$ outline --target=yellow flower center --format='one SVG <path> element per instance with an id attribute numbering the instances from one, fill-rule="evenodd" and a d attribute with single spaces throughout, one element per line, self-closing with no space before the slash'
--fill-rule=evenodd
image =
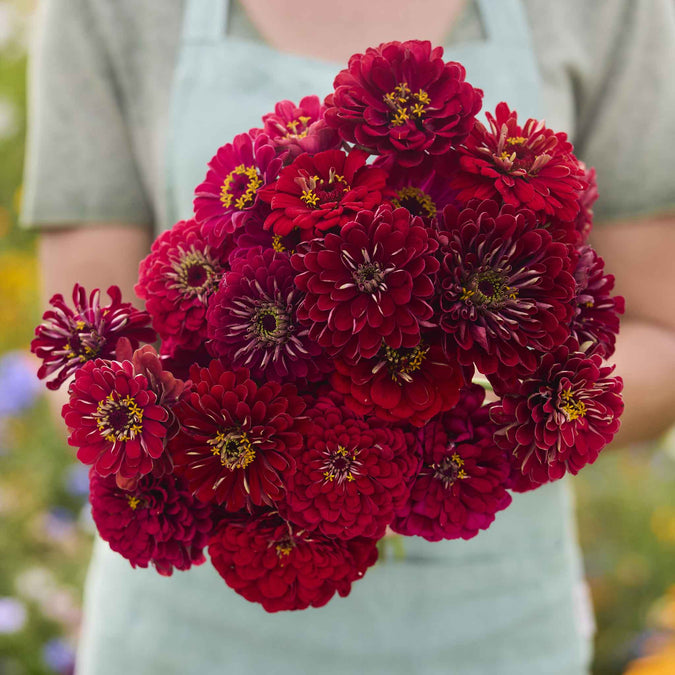
<path id="1" fill-rule="evenodd" d="M 560 394 L 561 402 L 560 409 L 565 415 L 568 421 L 573 421 L 583 417 L 585 417 L 587 411 L 585 403 L 574 398 L 570 389 L 566 389 Z"/>
<path id="2" fill-rule="evenodd" d="M 426 217 L 434 217 L 437 212 L 436 206 L 430 196 L 418 188 L 407 186 L 398 191 L 396 198 L 391 201 L 396 208 L 403 207 L 407 209 L 414 215 L 420 215 Z"/>
<path id="3" fill-rule="evenodd" d="M 220 201 L 225 208 L 234 208 L 238 210 L 243 210 L 251 206 L 254 202 L 258 189 L 262 186 L 263 182 L 255 167 L 241 164 L 228 174 L 222 184 L 220 194 Z"/>
<path id="4" fill-rule="evenodd" d="M 446 489 L 452 485 L 457 480 L 467 479 L 469 477 L 464 468 L 465 462 L 461 456 L 456 451 L 449 457 L 445 456 L 440 463 L 431 465 L 434 477 L 441 482 Z"/>
<path id="5" fill-rule="evenodd" d="M 387 346 L 384 347 L 384 357 L 389 369 L 392 380 L 396 381 L 400 379 L 406 382 L 412 382 L 413 379 L 411 374 L 419 370 L 426 358 L 429 348 L 421 343 L 415 347 L 410 349 L 402 348 L 397 350 Z"/>
<path id="6" fill-rule="evenodd" d="M 397 85 L 392 92 L 387 93 L 383 98 L 384 102 L 390 108 L 390 124 L 393 126 L 401 126 L 410 120 L 420 120 L 426 111 L 430 101 L 428 93 L 421 89 L 416 92 L 412 92 L 407 83 L 404 82 Z"/>
<path id="7" fill-rule="evenodd" d="M 335 169 L 331 168 L 329 172 L 329 176 L 328 180 L 321 179 L 319 176 L 300 176 L 295 179 L 300 187 L 302 191 L 300 199 L 306 204 L 312 208 L 317 208 L 323 204 L 329 202 L 336 202 L 340 200 L 344 193 L 348 192 L 351 188 L 342 175 L 337 174 Z"/>
<path id="8" fill-rule="evenodd" d="M 312 118 L 308 116 L 299 116 L 298 118 L 291 121 L 286 124 L 287 132 L 285 135 L 286 138 L 293 138 L 298 139 L 307 137 L 308 132 L 308 128 Z"/>
<path id="9" fill-rule="evenodd" d="M 116 392 L 111 392 L 106 398 L 98 403 L 96 412 L 93 413 L 99 431 L 106 441 L 113 443 L 126 441 L 133 439 L 142 432 L 143 411 L 138 406 L 133 398 L 128 395 L 121 399 Z"/>
<path id="10" fill-rule="evenodd" d="M 349 451 L 343 445 L 338 445 L 336 450 L 329 452 L 326 460 L 322 466 L 324 481 L 329 482 L 337 481 L 338 485 L 346 481 L 351 482 L 355 481 L 355 475 L 357 475 L 361 464 L 357 458 L 358 450 Z"/>
<path id="11" fill-rule="evenodd" d="M 233 472 L 236 469 L 243 469 L 253 462 L 255 458 L 255 450 L 246 432 L 232 431 L 219 431 L 214 438 L 207 440 L 207 444 L 211 446 L 211 450 L 214 455 L 219 456 L 221 464 Z"/>
<path id="12" fill-rule="evenodd" d="M 140 499 L 132 495 L 126 495 L 127 502 L 130 509 L 135 511 L 138 507 L 140 505 L 141 501 Z"/>

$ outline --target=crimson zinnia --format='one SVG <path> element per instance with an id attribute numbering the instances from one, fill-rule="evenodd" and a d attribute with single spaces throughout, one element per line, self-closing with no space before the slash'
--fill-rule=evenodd
<path id="1" fill-rule="evenodd" d="M 355 148 L 348 154 L 341 150 L 331 150 L 312 155 L 302 154 L 291 164 L 282 170 L 276 183 L 263 191 L 261 198 L 270 203 L 271 211 L 265 221 L 265 227 L 280 236 L 288 235 L 294 228 L 300 228 L 304 239 L 310 239 L 327 230 L 344 224 L 362 210 L 374 210 L 381 202 L 387 175 L 384 170 L 366 165 L 367 153 Z"/>
<path id="2" fill-rule="evenodd" d="M 326 122 L 337 129 L 344 140 L 368 149 L 373 154 L 396 154 L 397 162 L 404 166 L 418 165 L 427 154 L 439 155 L 447 152 L 451 145 L 460 143 L 469 132 L 482 103 L 482 92 L 465 81 L 465 69 L 460 63 L 443 61 L 443 50 L 440 46 L 433 49 L 428 41 L 411 40 L 403 42 L 389 42 L 350 57 L 347 69 L 341 71 L 334 80 L 334 93 L 326 97 Z"/>
<path id="3" fill-rule="evenodd" d="M 534 482 L 543 483 L 561 478 L 567 471 L 575 475 L 584 465 L 594 462 L 600 452 L 612 439 L 619 427 L 619 417 L 623 410 L 621 378 L 610 377 L 614 367 L 602 365 L 602 357 L 596 353 L 590 355 L 579 351 L 575 340 L 571 339 L 567 343 L 544 355 L 536 372 L 522 381 L 517 390 L 503 396 L 500 402 L 492 407 L 491 416 L 498 428 L 494 438 L 504 449 L 513 453 L 522 474 Z"/>
<path id="4" fill-rule="evenodd" d="M 291 473 L 286 483 L 287 492 L 284 513 L 289 520 L 302 527 L 320 532 L 326 536 L 347 539 L 362 536 L 378 539 L 384 535 L 386 527 L 392 520 L 395 509 L 400 508 L 409 494 L 410 482 L 419 465 L 419 457 L 413 447 L 414 435 L 373 418 L 357 419 L 355 414 L 346 409 L 339 396 L 329 398 L 320 398 L 307 411 L 312 424 L 302 447 L 296 453 L 297 472 Z"/>
<path id="5" fill-rule="evenodd" d="M 132 490 L 124 490 L 117 486 L 113 477 L 102 477 L 92 470 L 90 474 L 90 500 L 92 507 L 92 516 L 102 539 L 131 563 L 132 567 L 147 567 L 151 562 L 161 575 L 170 576 L 174 569 L 185 570 L 205 562 L 203 551 L 208 542 L 212 527 L 211 508 L 192 497 L 183 481 L 172 474 L 158 478 L 149 475 L 141 478 Z"/>
<path id="6" fill-rule="evenodd" d="M 270 505 L 283 497 L 282 472 L 291 471 L 294 463 L 292 455 L 302 444 L 305 404 L 292 384 L 281 385 L 275 381 L 259 385 L 250 379 L 248 369 L 228 370 L 220 360 L 213 360 L 207 368 L 192 367 L 191 371 L 192 391 L 174 408 L 181 425 L 181 432 L 172 440 L 170 445 L 177 472 L 185 477 L 192 491 L 201 501 L 222 504 L 229 512 L 261 505 Z"/>
<path id="7" fill-rule="evenodd" d="M 309 326 L 309 336 L 333 355 L 340 354 L 351 361 L 374 357 L 384 345 L 392 349 L 414 348 L 420 341 L 420 329 L 434 314 L 429 302 L 434 293 L 433 279 L 440 265 L 434 256 L 439 245 L 419 219 L 412 218 L 405 208 L 393 210 L 386 203 L 375 212 L 362 211 L 338 233 L 329 233 L 323 240 L 315 239 L 291 258 L 292 266 L 299 272 L 294 282 L 305 295 L 297 316 Z"/>
<path id="8" fill-rule="evenodd" d="M 361 578 L 367 569 L 376 562 L 378 555 L 375 540 L 358 538 L 347 541 L 329 538 L 296 527 L 273 514 L 264 514 L 246 522 L 224 521 L 209 542 L 209 555 L 214 566 L 229 586 L 249 601 L 261 603 L 267 612 L 304 609 L 310 606 L 319 607 L 325 605 L 336 593 L 345 598 L 349 593 L 353 582 Z"/>
<path id="9" fill-rule="evenodd" d="M 152 471 L 160 474 L 170 470 L 171 465 L 165 450 L 165 441 L 171 419 L 168 408 L 158 403 L 158 395 L 146 376 L 136 372 L 131 360 L 120 362 L 97 359 L 86 363 L 77 372 L 69 390 L 69 402 L 63 407 L 62 416 L 71 433 L 67 443 L 78 448 L 77 456 L 80 461 L 93 467 L 102 476 L 117 474 L 118 484 L 132 481 Z"/>
<path id="10" fill-rule="evenodd" d="M 481 530 L 488 528 L 494 520 L 496 512 L 505 508 L 512 502 L 506 488 L 510 466 L 505 452 L 495 445 L 492 436 L 495 428 L 489 421 L 488 409 L 482 406 L 485 394 L 483 387 L 471 385 L 462 391 L 461 401 L 450 411 L 433 419 L 419 431 L 418 438 L 423 457 L 423 464 L 414 483 L 409 500 L 399 511 L 392 525 L 393 530 L 402 534 L 421 536 L 430 541 L 459 538 L 468 539 L 474 537 Z"/>
<path id="11" fill-rule="evenodd" d="M 112 285 L 107 292 L 111 301 L 109 305 L 101 306 L 101 292 L 96 288 L 88 295 L 82 286 L 75 284 L 72 295 L 74 309 L 69 308 L 61 294 L 54 295 L 50 300 L 51 309 L 44 313 L 42 322 L 35 330 L 35 337 L 31 343 L 31 351 L 44 362 L 38 370 L 38 377 L 42 379 L 54 373 L 55 377 L 46 383 L 47 388 L 56 390 L 87 361 L 98 358 L 108 359 L 114 357 L 117 341 L 123 337 L 128 338 L 134 349 L 142 342 L 154 342 L 157 336 L 155 331 L 149 327 L 150 317 L 147 312 L 135 309 L 131 303 L 122 302 L 120 288 Z"/>
<path id="12" fill-rule="evenodd" d="M 530 210 L 517 211 L 507 205 L 500 209 L 494 201 L 474 202 L 460 213 L 453 207 L 446 207 L 440 233 L 442 261 L 440 280 L 440 327 L 448 334 L 447 348 L 450 353 L 456 346 L 460 362 L 465 365 L 474 364 L 484 374 L 502 373 L 504 377 L 511 377 L 514 371 L 531 373 L 537 365 L 537 351 L 543 352 L 563 343 L 569 334 L 575 288 L 572 261 L 568 247 L 564 243 L 553 242 L 548 231 L 539 226 Z"/>
<path id="13" fill-rule="evenodd" d="M 204 227 L 193 220 L 177 222 L 171 229 L 161 234 L 153 243 L 151 253 L 141 262 L 139 270 L 139 281 L 134 290 L 139 297 L 145 300 L 146 308 L 152 317 L 153 325 L 162 340 L 162 352 L 173 356 L 179 349 L 197 350 L 206 338 L 206 314 L 209 297 L 217 289 L 222 274 L 228 265 L 228 257 L 233 247 L 231 236 L 219 240 Z"/>
<path id="14" fill-rule="evenodd" d="M 459 171 L 451 180 L 451 186 L 458 191 L 458 198 L 465 203 L 474 198 L 499 200 L 511 206 L 532 209 L 542 223 L 553 216 L 563 221 L 574 221 L 580 209 L 580 196 L 587 186 L 584 167 L 574 155 L 572 146 L 564 132 L 555 133 L 535 119 L 528 119 L 522 128 L 517 121 L 517 114 L 502 102 L 497 106 L 495 116 L 486 112 L 489 128 L 477 121 L 463 146 L 459 148 Z"/>
<path id="15" fill-rule="evenodd" d="M 208 334 L 211 339 L 209 347 L 213 355 L 222 357 L 235 368 L 242 367 L 249 368 L 253 377 L 273 380 L 318 379 L 330 368 L 320 346 L 308 338 L 308 328 L 299 324 L 296 316 L 297 308 L 302 298 L 294 283 L 295 274 L 290 264 L 288 255 L 268 249 L 253 248 L 243 257 L 233 260 L 231 271 L 225 273 L 221 287 L 211 300 L 208 313 Z"/>

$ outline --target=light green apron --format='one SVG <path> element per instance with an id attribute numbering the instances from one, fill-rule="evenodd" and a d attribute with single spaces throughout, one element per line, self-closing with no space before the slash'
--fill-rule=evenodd
<path id="1" fill-rule="evenodd" d="M 355 585 L 348 599 L 336 598 L 320 609 L 270 615 L 231 592 L 209 564 L 166 579 L 149 570 L 132 570 L 128 563 L 100 542 L 96 548 L 86 591 L 86 620 L 79 656 L 78 675 L 154 675 L 343 674 L 576 675 L 587 672 L 591 635 L 578 599 L 582 581 L 569 492 L 563 481 L 525 495 L 515 495 L 513 505 L 499 515 L 491 529 L 472 540 L 432 543 L 416 538 L 404 539 L 405 558 L 395 557 L 393 549 Z M 259 43 L 227 34 L 228 0 L 190 0 L 187 10 L 173 96 L 168 153 L 167 198 L 171 222 L 190 216 L 193 193 L 217 147 L 259 123 L 261 115 L 273 109 L 275 101 L 327 93 L 340 66 L 279 53 Z M 446 52 L 446 57 L 464 62 L 469 82 L 485 90 L 485 108 L 492 111 L 499 100 L 505 100 L 524 117 L 540 115 L 540 84 L 522 6 L 518 0 L 478 0 L 486 40 L 457 45 Z"/>

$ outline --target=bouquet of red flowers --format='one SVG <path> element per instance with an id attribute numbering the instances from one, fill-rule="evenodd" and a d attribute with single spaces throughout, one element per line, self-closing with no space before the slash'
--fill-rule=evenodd
<path id="1" fill-rule="evenodd" d="M 79 459 L 90 467 L 92 512 L 101 537 L 135 566 L 153 565 L 164 575 L 205 562 L 204 550 L 229 587 L 270 611 L 323 606 L 336 592 L 343 596 L 377 559 L 377 543 L 388 531 L 435 540 L 474 537 L 511 503 L 510 491 L 531 490 L 592 463 L 619 427 L 621 381 L 603 361 L 612 354 L 624 299 L 612 296 L 613 279 L 586 240 L 591 227 L 596 178 L 575 156 L 566 136 L 531 118 L 522 124 L 504 102 L 479 123 L 482 92 L 466 82 L 464 69 L 426 41 L 391 42 L 353 56 L 323 103 L 315 96 L 278 103 L 261 124 L 218 149 L 194 195 L 194 216 L 161 235 L 141 264 L 137 292 L 147 309 L 139 312 L 112 286 L 109 305 L 76 285 L 71 308 L 57 294 L 37 331 L 32 350 L 45 361 L 39 374 L 55 389 L 74 374 L 63 414 Z M 485 403 L 485 388 L 493 389 L 496 401 Z"/>

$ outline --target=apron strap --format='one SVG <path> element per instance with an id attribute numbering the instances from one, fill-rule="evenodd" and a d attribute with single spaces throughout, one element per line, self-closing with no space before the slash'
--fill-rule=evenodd
<path id="1" fill-rule="evenodd" d="M 188 0 L 184 15 L 182 33 L 182 43 L 195 43 L 214 42 L 223 38 L 227 31 L 227 25 L 229 17 L 229 0 Z"/>

